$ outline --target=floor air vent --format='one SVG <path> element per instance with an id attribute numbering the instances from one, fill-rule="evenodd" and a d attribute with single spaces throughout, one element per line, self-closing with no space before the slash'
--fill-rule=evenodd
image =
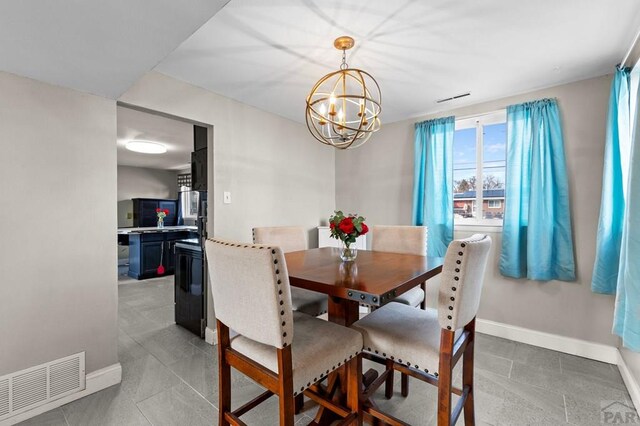
<path id="1" fill-rule="evenodd" d="M 57 399 L 85 389 L 85 352 L 70 356 L 24 370 L 0 377 L 0 420 L 4 419 Z"/>

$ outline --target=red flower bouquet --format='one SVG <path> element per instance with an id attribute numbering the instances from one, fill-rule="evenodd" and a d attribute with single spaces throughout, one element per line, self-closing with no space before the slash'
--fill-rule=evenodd
<path id="1" fill-rule="evenodd" d="M 358 236 L 365 235 L 368 231 L 368 227 L 364 222 L 365 218 L 356 214 L 349 214 L 346 217 L 342 211 L 335 211 L 333 215 L 329 219 L 330 233 L 330 237 L 340 240 L 344 246 L 340 253 L 342 260 L 354 260 L 357 254 L 356 249 L 350 247 L 356 240 Z"/>
<path id="2" fill-rule="evenodd" d="M 158 228 L 163 228 L 164 226 L 164 218 L 170 214 L 168 213 L 170 213 L 168 209 L 162 209 L 158 208 L 157 207 L 156 212 L 158 219 Z"/>

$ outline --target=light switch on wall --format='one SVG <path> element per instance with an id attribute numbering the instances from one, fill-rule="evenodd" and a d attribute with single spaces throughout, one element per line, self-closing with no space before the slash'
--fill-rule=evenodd
<path id="1" fill-rule="evenodd" d="M 223 194 L 223 203 L 226 204 L 230 204 L 231 202 L 231 196 L 230 192 L 226 192 L 226 190 Z"/>

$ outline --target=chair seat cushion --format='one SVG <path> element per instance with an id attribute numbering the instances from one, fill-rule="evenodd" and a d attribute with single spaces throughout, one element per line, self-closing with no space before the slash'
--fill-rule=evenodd
<path id="1" fill-rule="evenodd" d="M 290 287 L 291 292 L 292 310 L 300 312 L 313 316 L 318 316 L 327 312 L 328 308 L 328 299 L 327 295 L 300 288 Z"/>
<path id="2" fill-rule="evenodd" d="M 294 329 L 293 342 L 291 346 L 293 373 L 293 389 L 296 396 L 311 385 L 325 377 L 332 371 L 341 366 L 361 352 L 363 345 L 362 335 L 354 330 L 295 311 L 293 315 L 294 320 L 293 329 Z M 243 336 L 239 335 L 231 339 L 231 348 L 237 351 L 274 372 L 278 374 L 277 352 L 274 347 L 259 343 Z"/>
<path id="3" fill-rule="evenodd" d="M 416 287 L 412 289 L 393 299 L 393 302 L 401 303 L 410 306 L 415 307 L 419 307 L 423 301 L 425 297 L 425 293 L 423 289 L 419 287 Z"/>
<path id="4" fill-rule="evenodd" d="M 405 365 L 436 375 L 438 375 L 441 328 L 438 321 L 438 312 L 434 309 L 423 310 L 399 303 L 389 303 L 374 311 L 352 325 L 353 329 L 362 333 L 364 341 L 364 350 L 384 357 Z M 456 331 L 456 339 L 462 334 Z"/>

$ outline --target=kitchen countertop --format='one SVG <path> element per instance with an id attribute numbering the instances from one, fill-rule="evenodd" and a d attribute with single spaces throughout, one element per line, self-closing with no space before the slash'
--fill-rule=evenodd
<path id="1" fill-rule="evenodd" d="M 150 233 L 173 232 L 178 231 L 188 231 L 197 232 L 197 226 L 165 226 L 164 228 L 150 227 L 122 228 L 118 228 L 117 233 L 121 235 L 135 234 Z"/>

